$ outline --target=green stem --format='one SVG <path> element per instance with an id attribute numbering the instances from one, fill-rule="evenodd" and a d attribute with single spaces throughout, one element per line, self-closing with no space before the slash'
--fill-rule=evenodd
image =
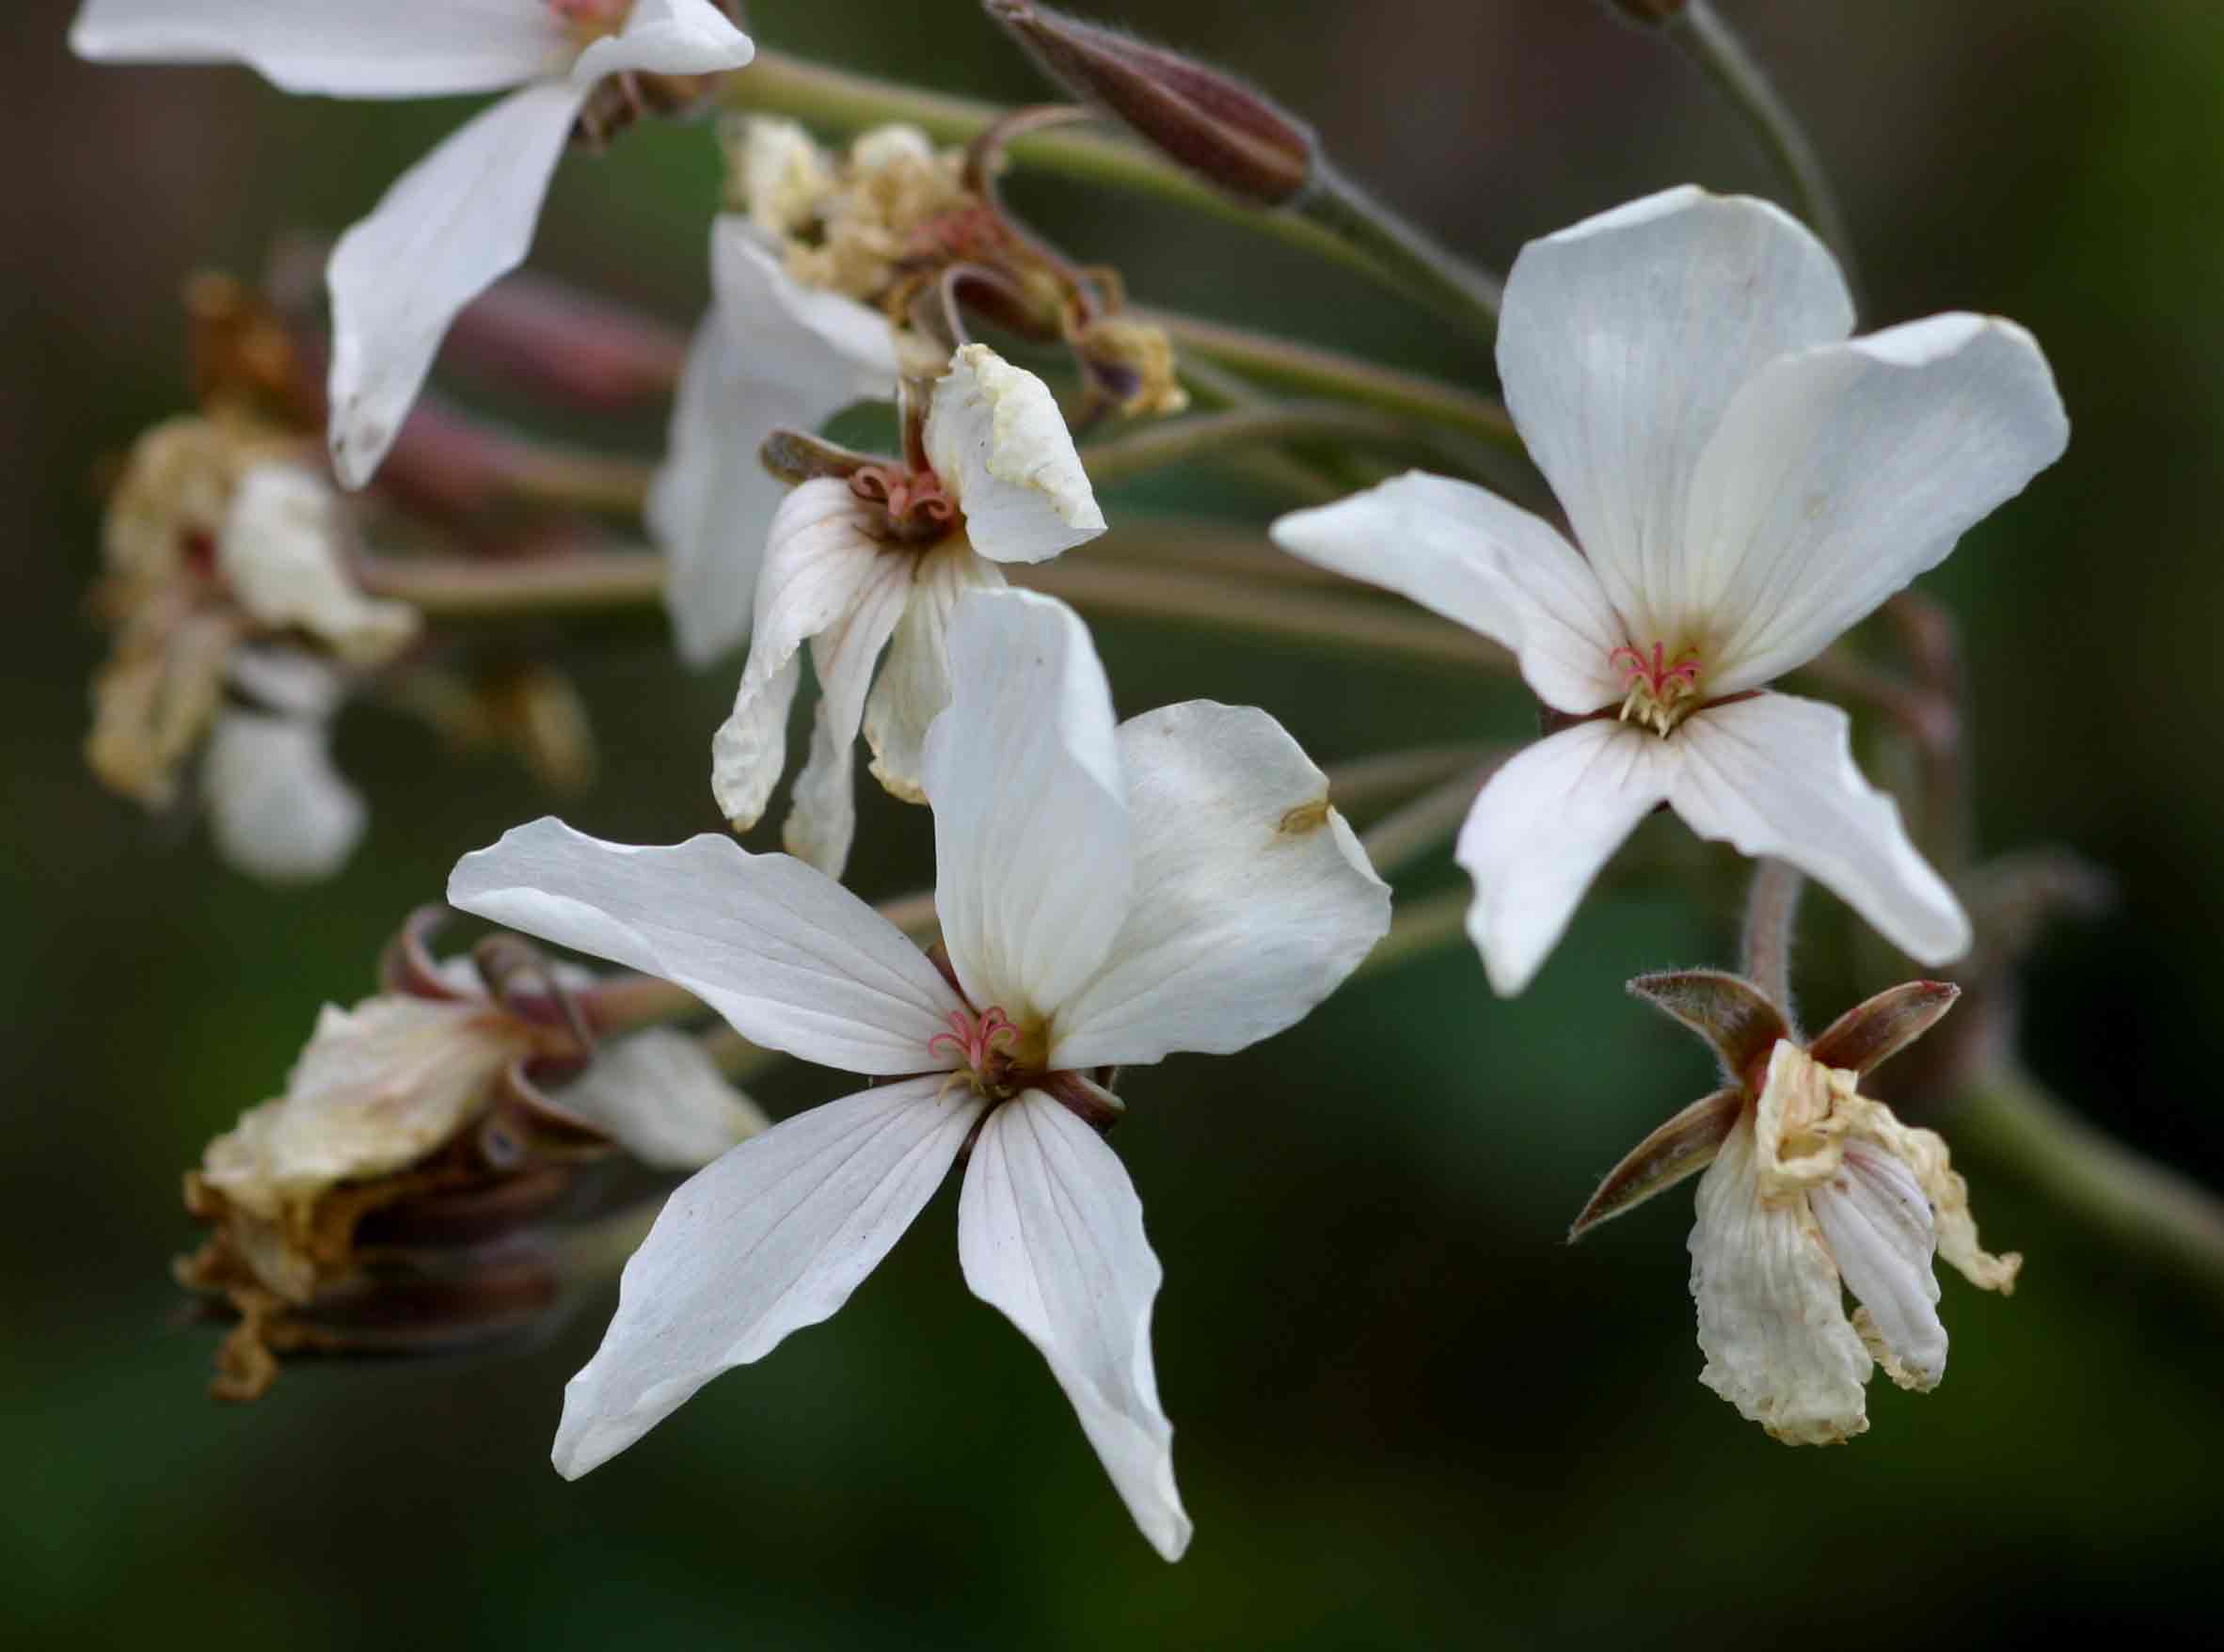
<path id="1" fill-rule="evenodd" d="M 1496 278 L 1461 260 L 1319 160 L 1308 186 L 1288 209 L 1329 231 L 1392 281 L 1486 343 L 1494 342 L 1503 289 Z"/>
<path id="2" fill-rule="evenodd" d="M 1835 254 L 1848 283 L 1858 298 L 1857 267 L 1850 230 L 1814 144 L 1758 64 L 1708 0 L 1692 0 L 1664 26 L 1666 34 L 1711 81 L 1746 121 L 1789 186 L 1800 213 Z"/>
<path id="3" fill-rule="evenodd" d="M 663 558 L 642 550 L 576 551 L 527 559 L 466 560 L 454 558 L 357 558 L 353 565 L 357 583 L 366 595 L 407 601 L 431 618 L 462 618 L 563 613 L 650 606 L 661 600 L 664 580 Z"/>
<path id="4" fill-rule="evenodd" d="M 1509 754 L 1500 753 L 1390 814 L 1360 834 L 1360 842 L 1378 874 L 1388 877 L 1453 838 L 1470 812 L 1482 786 Z"/>
<path id="5" fill-rule="evenodd" d="M 2224 1307 L 2224 1201 L 2187 1177 L 2143 1156 L 2094 1129 L 2022 1072 L 2004 1067 L 1974 1086 L 1951 1120 L 1954 1141 L 1994 1156 L 2124 1249 L 2151 1258 Z"/>
<path id="6" fill-rule="evenodd" d="M 1402 421 L 1379 411 L 1331 403 L 1283 403 L 1237 408 L 1157 422 L 1115 438 L 1084 446 L 1078 452 L 1091 481 L 1101 486 L 1206 454 L 1300 440 L 1325 440 L 1392 446 L 1412 441 L 1413 431 Z"/>
<path id="7" fill-rule="evenodd" d="M 1803 874 L 1785 861 L 1764 857 L 1756 863 L 1750 888 L 1744 922 L 1741 950 L 1741 970 L 1775 1005 L 1790 1006 L 1791 958 L 1798 908 L 1804 882 Z"/>
<path id="8" fill-rule="evenodd" d="M 1472 897 L 1465 890 L 1451 890 L 1406 903 L 1396 909 L 1390 929 L 1349 978 L 1356 979 L 1382 973 L 1415 959 L 1456 944 L 1466 937 L 1466 922 Z"/>

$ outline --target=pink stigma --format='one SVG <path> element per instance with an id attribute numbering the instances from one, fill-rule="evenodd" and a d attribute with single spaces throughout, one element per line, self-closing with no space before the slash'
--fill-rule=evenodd
<path id="1" fill-rule="evenodd" d="M 548 0 L 550 8 L 568 22 L 588 26 L 613 26 L 623 22 L 633 0 Z"/>
<path id="2" fill-rule="evenodd" d="M 850 476 L 850 490 L 863 500 L 884 505 L 892 524 L 906 525 L 913 519 L 931 528 L 947 527 L 958 516 L 957 502 L 945 492 L 938 476 L 930 469 L 913 470 L 898 464 L 877 464 L 861 467 Z"/>
<path id="3" fill-rule="evenodd" d="M 1653 643 L 1649 659 L 1632 645 L 1623 644 L 1611 651 L 1608 658 L 1609 668 L 1622 670 L 1627 687 L 1633 691 L 1643 686 L 1657 702 L 1671 698 L 1670 683 L 1677 685 L 1676 692 L 1686 692 L 1695 686 L 1701 666 L 1696 652 L 1689 652 L 1671 666 L 1666 661 L 1663 643 Z"/>
<path id="4" fill-rule="evenodd" d="M 976 1018 L 964 1010 L 952 1010 L 945 1019 L 952 1030 L 930 1039 L 926 1048 L 929 1056 L 936 1056 L 944 1043 L 950 1046 L 949 1055 L 961 1067 L 977 1074 L 986 1072 L 993 1053 L 1009 1050 L 1019 1040 L 1019 1030 L 1000 1007 L 993 1007 Z"/>

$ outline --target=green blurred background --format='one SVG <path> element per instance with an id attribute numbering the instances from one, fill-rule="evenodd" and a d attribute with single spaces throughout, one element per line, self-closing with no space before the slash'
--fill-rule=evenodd
<path id="1" fill-rule="evenodd" d="M 253 272 L 275 233 L 343 227 L 461 111 L 284 100 L 241 70 L 96 71 L 66 56 L 64 0 L 16 7 L 0 75 L 11 119 L 0 477 L 13 522 L 0 648 L 7 716 L 0 1185 L 0 1630 L 12 1644 L 969 1646 L 1933 1644 L 2076 1633 L 2192 1641 L 2216 1615 L 2224 1313 L 1964 1150 L 1986 1239 L 2028 1258 L 2012 1301 L 1945 1283 L 1953 1372 L 1930 1397 L 1874 1387 L 1869 1436 L 1835 1452 L 1782 1449 L 1698 1386 L 1679 1193 L 1568 1251 L 1560 1234 L 1595 1178 L 1646 1127 L 1710 1085 L 1702 1052 L 1620 993 L 1637 968 L 1726 960 L 1727 862 L 1597 899 L 1527 998 L 1496 1003 L 1464 950 L 1361 984 L 1264 1049 L 1131 1074 L 1120 1136 L 1168 1272 L 1155 1341 L 1196 1544 L 1169 1569 L 1136 1537 L 1035 1354 L 959 1279 L 949 1191 L 839 1318 L 711 1388 L 623 1459 L 568 1486 L 546 1464 L 563 1381 L 594 1346 L 606 1299 L 538 1347 L 459 1361 L 292 1369 L 261 1405 L 221 1409 L 203 1398 L 214 1333 L 181 1323 L 165 1260 L 192 1242 L 176 1183 L 207 1137 L 278 1087 L 320 1003 L 362 995 L 377 945 L 455 858 L 549 805 L 512 766 L 444 757 L 413 724 L 366 709 L 342 725 L 341 762 L 374 802 L 372 835 L 342 879 L 308 896 L 265 891 L 97 789 L 77 761 L 99 638 L 82 614 L 98 543 L 94 465 L 184 400 L 174 294 L 200 263 Z M 1966 625 L 1986 849 L 2070 842 L 2120 873 L 2116 915 L 2053 933 L 2031 971 L 2025 1044 L 2033 1068 L 2089 1117 L 2209 1184 L 2224 1185 L 2210 1029 L 2224 990 L 2215 723 L 2224 580 L 2215 538 L 2224 401 L 2224 10 L 2209 0 L 1816 0 L 1724 5 L 1805 112 L 1848 197 L 1877 320 L 1972 307 L 2021 319 L 2047 347 L 2073 418 L 2071 453 L 1929 582 Z M 1691 68 L 1592 4 L 1508 0 L 1251 4 L 1126 0 L 1124 19 L 1242 69 L 1312 119 L 1347 167 L 1460 247 L 1502 263 L 1526 238 L 1675 182 L 1767 191 L 1771 177 Z M 1480 379 L 1482 365 L 1410 309 L 1251 237 L 1025 178 L 1010 193 L 1074 252 L 1119 262 L 1142 296 Z M 1517 737 L 1530 713 L 1503 686 L 1102 624 L 1098 637 L 1127 711 L 1195 693 L 1265 705 L 1324 761 L 1409 739 Z M 564 170 L 537 265 L 689 320 L 717 169 L 702 130 L 661 129 Z M 684 679 L 645 624 L 567 648 L 605 733 L 604 784 L 566 817 L 608 837 L 661 842 L 714 825 L 703 755 L 733 674 Z M 961 0 L 762 0 L 755 32 L 778 47 L 1002 100 L 1041 95 L 1020 57 Z M 873 802 L 854 880 L 875 896 L 917 886 L 929 869 L 925 815 Z M 1835 1009 L 1843 914 L 1824 900 L 1810 912 L 1817 1006 Z M 767 1086 L 775 1113 L 834 1093 L 824 1074 Z"/>

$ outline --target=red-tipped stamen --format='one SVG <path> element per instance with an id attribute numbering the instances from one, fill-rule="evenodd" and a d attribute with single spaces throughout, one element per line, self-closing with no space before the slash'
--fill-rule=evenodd
<path id="1" fill-rule="evenodd" d="M 1696 685 L 1701 663 L 1695 651 L 1687 651 L 1673 666 L 1666 662 L 1664 643 L 1656 641 L 1651 646 L 1650 659 L 1632 645 L 1623 643 L 1610 652 L 1608 659 L 1609 668 L 1622 670 L 1627 687 L 1634 689 L 1642 684 L 1657 699 L 1667 697 L 1668 684 L 1677 683 L 1687 690 Z"/>
<path id="2" fill-rule="evenodd" d="M 1000 1007 L 993 1007 L 977 1018 L 963 1010 L 952 1010 L 945 1018 L 952 1031 L 938 1034 L 928 1042 L 927 1050 L 930 1058 L 939 1055 L 944 1044 L 949 1045 L 948 1056 L 960 1068 L 978 1074 L 986 1072 L 993 1054 L 1008 1050 L 1018 1041 L 1019 1030 Z"/>

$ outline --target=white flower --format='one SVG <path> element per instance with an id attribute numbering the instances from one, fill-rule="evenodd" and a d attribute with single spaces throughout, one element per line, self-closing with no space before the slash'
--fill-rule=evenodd
<path id="1" fill-rule="evenodd" d="M 1600 865 L 1644 816 L 1664 800 L 1700 834 L 1794 864 L 1836 892 L 1906 953 L 1935 965 L 1965 950 L 1970 929 L 1959 903 L 1906 837 L 1894 802 L 1864 781 L 1851 758 L 1848 718 L 1835 707 L 1764 691 L 1946 555 L 1962 532 L 2017 492 L 2064 449 L 2068 425 L 2045 361 L 2026 332 L 2000 319 L 1948 313 L 1848 341 L 1852 308 L 1831 257 L 1806 230 L 1771 205 L 1680 187 L 1605 214 L 1524 248 L 1507 284 L 1498 354 L 1509 409 L 1570 519 L 1581 554 L 1546 522 L 1476 486 L 1417 473 L 1276 524 L 1277 542 L 1310 561 L 1390 588 L 1512 648 L 1532 689 L 1555 709 L 1586 719 L 1516 756 L 1485 786 L 1457 846 L 1477 888 L 1469 926 L 1498 992 L 1518 993 L 1558 939 Z"/>
<path id="2" fill-rule="evenodd" d="M 278 883 L 316 882 L 334 875 L 349 858 L 368 827 L 368 809 L 359 793 L 340 775 L 330 757 L 331 725 L 343 688 L 327 663 L 305 654 L 284 649 L 241 649 L 230 657 L 226 678 L 243 704 L 228 704 L 216 712 L 202 762 L 201 789 L 213 839 L 226 862 L 256 877 Z"/>
<path id="3" fill-rule="evenodd" d="M 1992 1256 L 1979 1247 L 1964 1183 L 1950 1168 L 1946 1144 L 1933 1133 L 1905 1126 L 1882 1104 L 1856 1094 L 1856 1073 L 1827 1067 L 1787 1040 L 1774 1045 L 1762 1092 L 1731 1130 L 1698 1187 L 1696 1221 L 1690 1241 L 1701 1347 L 1708 1358 L 1701 1380 L 1780 1441 L 1817 1444 L 1847 1440 L 1867 1429 L 1864 1390 L 1875 1360 L 1901 1387 L 1927 1391 L 1944 1376 L 1947 1347 L 1931 1259 L 1941 1254 L 1975 1285 L 2010 1291 L 2022 1259 Z M 1842 1304 L 1849 1289 L 1861 1306 L 1850 1321 Z"/>
<path id="4" fill-rule="evenodd" d="M 713 222 L 710 246 L 714 306 L 696 332 L 679 385 L 671 421 L 668 455 L 652 486 L 647 508 L 649 530 L 668 560 L 666 600 L 680 654 L 689 664 L 707 665 L 748 635 L 768 529 L 786 488 L 759 463 L 758 449 L 777 427 L 815 430 L 834 414 L 861 400 L 890 396 L 898 372 L 894 332 L 882 314 L 841 294 L 806 288 L 788 276 L 770 237 L 747 220 L 729 214 Z"/>
<path id="5" fill-rule="evenodd" d="M 856 897 L 803 863 L 706 834 L 672 849 L 615 847 L 543 819 L 458 864 L 450 900 L 500 922 L 665 977 L 702 995 L 754 1043 L 887 1081 L 793 1118 L 728 1153 L 677 1191 L 624 1275 L 619 1308 L 599 1353 L 569 1384 L 554 1460 L 568 1477 L 584 1473 L 632 1443 L 723 1370 L 761 1358 L 792 1331 L 830 1317 L 893 1245 L 972 1141 L 958 1220 L 966 1280 L 1041 1349 L 1141 1531 L 1169 1559 L 1181 1554 L 1190 1529 L 1171 1479 L 1170 1432 L 1155 1390 L 1148 1322 L 1160 1277 L 1127 1175 L 1090 1122 L 1119 1105 L 1087 1075 L 1106 1066 L 1154 1062 L 1175 1050 L 1230 1053 L 1291 1025 L 1335 988 L 1388 927 L 1388 894 L 1326 798 L 1325 778 L 1265 714 L 1198 701 L 1114 724 L 1108 687 L 1079 620 L 1049 598 L 1005 591 L 966 597 L 949 637 L 953 701 L 926 740 L 925 786 L 934 810 L 945 973 Z"/>
<path id="6" fill-rule="evenodd" d="M 374 211 L 341 238 L 328 267 L 334 330 L 329 389 L 333 464 L 347 486 L 361 486 L 376 469 L 424 380 L 441 339 L 459 310 L 525 259 L 550 177 L 591 92 L 608 75 L 700 75 L 741 67 L 754 46 L 709 0 L 85 0 L 70 37 L 79 56 L 111 62 L 246 62 L 288 92 L 396 99 L 518 88 L 470 120 L 393 184 Z"/>
<path id="7" fill-rule="evenodd" d="M 818 478 L 797 486 L 774 514 L 757 584 L 753 643 L 732 712 L 713 740 L 713 793 L 738 831 L 756 823 L 785 766 L 786 723 L 807 641 L 821 691 L 809 754 L 783 834 L 789 851 L 837 876 L 847 860 L 854 820 L 852 751 L 861 727 L 873 753 L 872 772 L 891 793 L 917 802 L 923 795 L 923 738 L 949 698 L 948 629 L 958 601 L 967 591 L 1003 585 L 999 564 L 1044 561 L 1101 532 L 1105 526 L 1056 401 L 1041 381 L 976 343 L 961 347 L 933 390 L 923 435 L 929 472 L 879 466 L 850 481 Z"/>

